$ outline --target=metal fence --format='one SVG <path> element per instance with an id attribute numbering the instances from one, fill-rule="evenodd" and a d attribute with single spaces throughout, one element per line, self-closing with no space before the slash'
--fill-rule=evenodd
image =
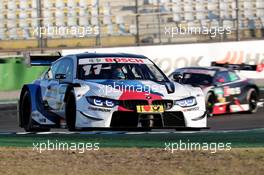
<path id="1" fill-rule="evenodd" d="M 4 0 L 0 5 L 0 49 L 52 48 L 67 47 L 99 47 L 133 45 L 169 44 L 176 43 L 212 42 L 227 41 L 233 41 L 255 39 L 262 39 L 264 35 L 264 0 L 167 0 L 61 0 Z M 13 44 L 10 45 L 11 40 Z"/>

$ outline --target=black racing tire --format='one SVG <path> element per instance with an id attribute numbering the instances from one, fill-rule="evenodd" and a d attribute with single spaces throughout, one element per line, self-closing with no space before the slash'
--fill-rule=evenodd
<path id="1" fill-rule="evenodd" d="M 206 97 L 206 108 L 208 117 L 212 117 L 213 115 L 213 111 L 216 100 L 215 96 L 213 92 L 209 92 Z"/>
<path id="2" fill-rule="evenodd" d="M 32 123 L 31 112 L 32 114 L 31 107 L 31 98 L 30 94 L 28 90 L 26 90 L 22 95 L 22 97 L 20 105 L 20 112 L 19 110 L 21 121 L 22 119 L 22 126 L 26 132 L 46 132 L 50 131 L 50 128 L 34 128 Z"/>
<path id="3" fill-rule="evenodd" d="M 76 101 L 75 96 L 73 90 L 72 90 L 67 94 L 66 94 L 67 96 L 66 97 L 65 110 L 66 124 L 69 131 L 75 131 L 76 129 L 75 125 L 76 123 Z"/>
<path id="4" fill-rule="evenodd" d="M 255 88 L 251 88 L 247 93 L 247 102 L 249 106 L 249 108 L 248 112 L 251 113 L 256 113 L 258 109 L 258 94 Z"/>

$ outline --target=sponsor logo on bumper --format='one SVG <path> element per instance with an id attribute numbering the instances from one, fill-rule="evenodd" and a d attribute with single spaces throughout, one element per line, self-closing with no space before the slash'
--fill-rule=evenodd
<path id="1" fill-rule="evenodd" d="M 91 110 L 103 112 L 110 112 L 112 110 L 108 109 L 100 108 L 92 107 L 88 107 L 89 110 Z"/>
<path id="2" fill-rule="evenodd" d="M 161 105 L 145 105 L 141 106 L 137 106 L 137 112 L 140 113 L 163 113 L 164 111 L 164 107 Z"/>

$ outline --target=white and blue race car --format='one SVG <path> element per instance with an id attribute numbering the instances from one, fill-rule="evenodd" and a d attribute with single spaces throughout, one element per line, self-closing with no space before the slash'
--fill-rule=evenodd
<path id="1" fill-rule="evenodd" d="M 149 59 L 143 55 L 125 54 L 121 53 L 117 54 L 82 53 L 60 57 L 54 56 L 30 56 L 31 65 L 50 65 L 49 69 L 44 73 L 42 77 L 36 80 L 31 84 L 24 85 L 21 91 L 19 103 L 19 125 L 27 131 L 47 131 L 51 128 L 68 128 L 69 131 L 88 129 L 147 129 L 160 128 L 191 129 L 198 130 L 207 127 L 207 116 L 205 104 L 205 98 L 201 89 L 197 87 L 193 87 L 189 85 L 182 85 L 178 83 L 170 81 L 158 67 Z"/>

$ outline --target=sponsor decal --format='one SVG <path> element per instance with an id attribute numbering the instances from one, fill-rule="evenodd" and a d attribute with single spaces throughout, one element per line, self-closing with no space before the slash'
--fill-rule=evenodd
<path id="1" fill-rule="evenodd" d="M 118 58 L 88 58 L 80 59 L 79 61 L 79 65 L 90 64 L 107 63 L 114 63 L 118 62 L 119 63 L 127 63 L 144 64 L 153 64 L 150 60 L 146 59 L 136 58 L 120 58 L 116 57 Z"/>
<path id="2" fill-rule="evenodd" d="M 213 114 L 221 114 L 226 113 L 227 109 L 227 105 L 225 103 L 224 105 L 216 106 L 214 106 L 213 110 Z"/>
<path id="3" fill-rule="evenodd" d="M 144 60 L 143 59 L 131 58 L 105 58 L 105 61 L 108 63 L 116 63 L 114 62 L 123 63 L 144 63 Z"/>
<path id="4" fill-rule="evenodd" d="M 227 96 L 229 95 L 225 94 L 224 89 L 222 88 L 216 88 L 215 87 L 214 92 L 216 95 L 219 103 L 225 103 L 226 102 L 226 98 L 224 96 L 228 95 Z"/>
<path id="5" fill-rule="evenodd" d="M 236 95 L 241 93 L 241 91 L 240 87 L 232 88 L 231 88 L 228 86 L 224 86 L 224 96 L 226 97 L 232 95 Z"/>
<path id="6" fill-rule="evenodd" d="M 254 65 L 262 65 L 264 62 L 263 53 L 255 53 L 255 55 L 252 54 L 254 53 L 246 53 L 243 51 L 228 51 L 223 59 L 222 59 L 216 62 L 224 64 L 226 63 L 233 64 L 240 64 L 244 63 Z"/>
<path id="7" fill-rule="evenodd" d="M 226 102 L 226 98 L 222 97 L 219 97 L 218 99 L 219 103 L 225 103 Z"/>
<path id="8" fill-rule="evenodd" d="M 141 106 L 137 106 L 137 112 L 140 113 L 163 113 L 164 111 L 164 107 L 161 105 L 145 105 Z"/>
<path id="9" fill-rule="evenodd" d="M 45 118 L 41 118 L 40 117 L 39 122 L 44 123 L 46 123 L 46 119 Z"/>
<path id="10" fill-rule="evenodd" d="M 92 107 L 88 107 L 89 110 L 91 110 L 103 112 L 110 112 L 112 110 L 108 109 L 100 108 Z"/>
<path id="11" fill-rule="evenodd" d="M 214 92 L 216 95 L 219 103 L 225 103 L 226 102 L 226 98 L 224 96 L 228 95 L 227 96 L 229 95 L 225 94 L 224 89 L 222 88 L 216 88 L 215 87 Z"/>
<path id="12" fill-rule="evenodd" d="M 223 89 L 221 88 L 215 88 L 214 91 L 215 94 L 219 95 L 223 95 L 224 93 Z"/>
<path id="13" fill-rule="evenodd" d="M 191 108 L 185 109 L 182 111 L 186 112 L 195 111 L 199 110 L 199 107 L 193 107 Z"/>
<path id="14" fill-rule="evenodd" d="M 33 119 L 34 119 L 40 123 L 46 123 L 47 122 L 46 118 L 42 117 L 39 113 L 35 112 L 31 112 L 33 113 L 31 114 Z"/>

